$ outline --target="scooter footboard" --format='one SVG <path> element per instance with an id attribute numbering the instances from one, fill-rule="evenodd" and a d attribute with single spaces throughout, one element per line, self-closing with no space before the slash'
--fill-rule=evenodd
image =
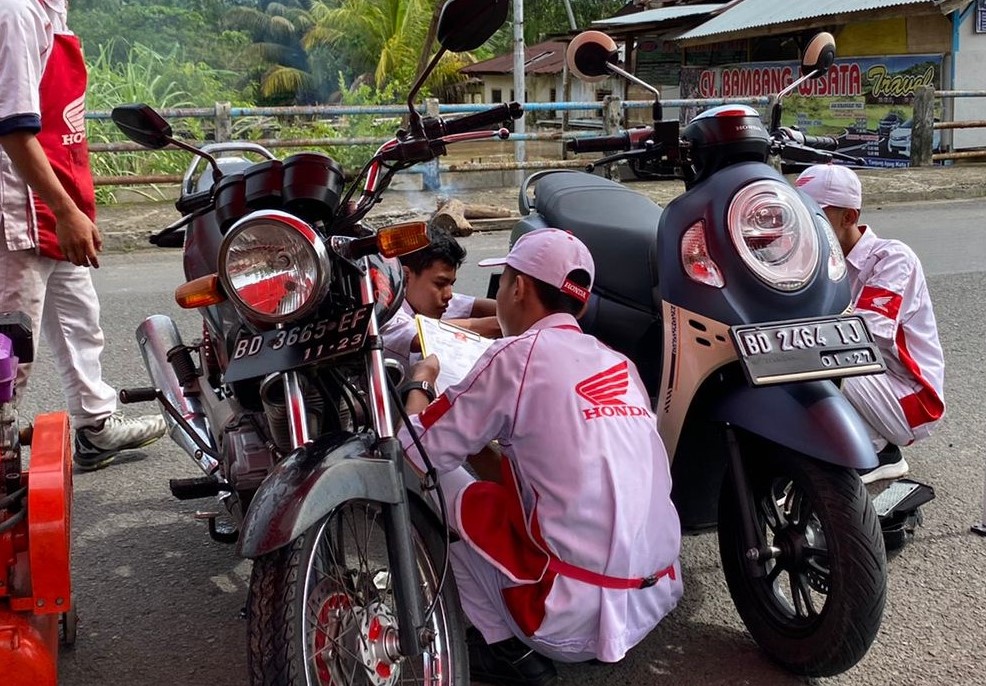
<path id="1" fill-rule="evenodd" d="M 321 438 L 294 451 L 279 464 L 263 482 L 254 497 L 242 524 L 239 539 L 239 555 L 248 558 L 260 557 L 290 543 L 339 505 L 349 500 L 366 499 L 392 504 L 400 503 L 405 497 L 400 465 L 374 456 L 367 438 L 350 434 L 337 434 Z"/>
<path id="2" fill-rule="evenodd" d="M 876 454 L 862 419 L 834 384 L 827 380 L 756 387 L 744 386 L 722 396 L 712 410 L 714 419 L 732 424 L 752 433 L 811 457 L 847 468 L 866 469 L 877 466 Z"/>

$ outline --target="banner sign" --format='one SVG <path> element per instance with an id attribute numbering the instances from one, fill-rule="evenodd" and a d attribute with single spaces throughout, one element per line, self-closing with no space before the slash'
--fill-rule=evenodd
<path id="1" fill-rule="evenodd" d="M 909 165 L 912 104 L 917 87 L 928 85 L 940 89 L 943 55 L 908 55 L 883 57 L 838 59 L 825 77 L 805 82 L 784 99 L 783 126 L 796 126 L 807 134 L 836 136 L 840 142 L 839 150 L 847 154 L 866 158 L 869 165 L 884 167 L 904 167 Z M 799 65 L 795 62 L 764 62 L 711 67 L 682 67 L 680 86 L 682 98 L 718 98 L 768 96 L 777 93 L 799 77 Z M 694 108 L 682 108 L 682 121 L 687 121 L 700 111 Z M 935 130 L 933 146 L 939 147 L 940 133 Z"/>

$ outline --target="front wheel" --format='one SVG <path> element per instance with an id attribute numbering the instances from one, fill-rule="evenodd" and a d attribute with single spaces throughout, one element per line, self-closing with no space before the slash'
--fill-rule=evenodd
<path id="1" fill-rule="evenodd" d="M 840 674 L 855 665 L 865 654 L 879 630 L 886 596 L 886 555 L 879 522 L 863 484 L 853 470 L 830 465 L 772 445 L 761 445 L 762 455 L 743 449 L 755 527 L 771 557 L 753 565 L 748 563 L 735 484 L 731 475 L 724 481 L 719 510 L 719 546 L 726 579 L 737 610 L 754 639 L 771 658 L 795 673 L 816 677 Z"/>
<path id="2" fill-rule="evenodd" d="M 428 686 L 469 684 L 464 620 L 450 568 L 435 609 L 426 626 L 433 638 L 421 656 L 405 657 L 400 654 L 397 635 L 399 617 L 390 576 L 382 506 L 376 502 L 354 501 L 345 503 L 289 545 L 255 560 L 251 577 L 249 611 L 249 664 L 252 686 L 347 686 L 353 684 L 384 686 L 411 683 Z M 437 589 L 444 557 L 441 537 L 429 519 L 415 507 L 410 505 L 414 554 L 425 607 L 430 605 Z"/>

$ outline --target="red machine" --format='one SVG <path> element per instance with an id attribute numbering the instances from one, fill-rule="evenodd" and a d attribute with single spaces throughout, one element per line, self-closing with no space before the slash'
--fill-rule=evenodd
<path id="1" fill-rule="evenodd" d="M 75 638 L 76 619 L 71 591 L 70 550 L 72 479 L 71 443 L 68 416 L 63 412 L 38 415 L 32 430 L 19 431 L 16 411 L 13 405 L 13 383 L 18 360 L 29 360 L 33 351 L 28 324 L 25 328 L 23 315 L 2 314 L 0 318 L 0 672 L 4 686 L 54 686 L 57 682 L 57 657 L 60 643 L 71 644 Z M 23 469 L 22 446 L 31 446 L 29 471 Z"/>

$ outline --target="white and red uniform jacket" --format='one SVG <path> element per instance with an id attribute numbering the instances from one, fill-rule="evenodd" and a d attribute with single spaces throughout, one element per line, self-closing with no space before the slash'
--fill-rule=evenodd
<path id="1" fill-rule="evenodd" d="M 411 351 L 411 344 L 417 334 L 415 319 L 416 314 L 406 299 L 402 303 L 401 308 L 381 328 L 381 334 L 384 339 L 384 356 L 400 361 L 407 370 L 413 361 L 420 359 L 420 355 Z M 462 319 L 471 317 L 472 309 L 476 298 L 472 296 L 453 293 L 446 310 L 442 315 L 441 319 Z"/>
<path id="2" fill-rule="evenodd" d="M 668 461 L 644 387 L 632 363 L 581 330 L 572 316 L 554 313 L 519 336 L 500 339 L 487 350 L 467 376 L 411 420 L 439 474 L 451 471 L 496 438 L 504 453 L 506 486 L 477 480 L 455 495 L 452 520 L 463 539 L 506 577 L 502 593 L 507 608 L 518 627 L 533 640 L 567 653 L 593 653 L 602 661 L 618 661 L 674 608 L 683 590 L 679 571 L 680 524 L 670 497 L 671 481 Z M 421 461 L 405 427 L 399 435 L 409 457 L 420 467 Z M 647 576 L 654 583 L 643 589 L 639 582 Z"/>
<path id="3" fill-rule="evenodd" d="M 871 228 L 861 225 L 862 236 L 847 256 L 855 312 L 863 316 L 883 354 L 887 367 L 887 377 L 916 438 L 927 437 L 932 425 L 943 416 L 945 409 L 943 390 L 944 380 L 944 361 L 935 319 L 922 268 L 917 257 L 907 245 L 899 241 L 879 238 Z"/>

